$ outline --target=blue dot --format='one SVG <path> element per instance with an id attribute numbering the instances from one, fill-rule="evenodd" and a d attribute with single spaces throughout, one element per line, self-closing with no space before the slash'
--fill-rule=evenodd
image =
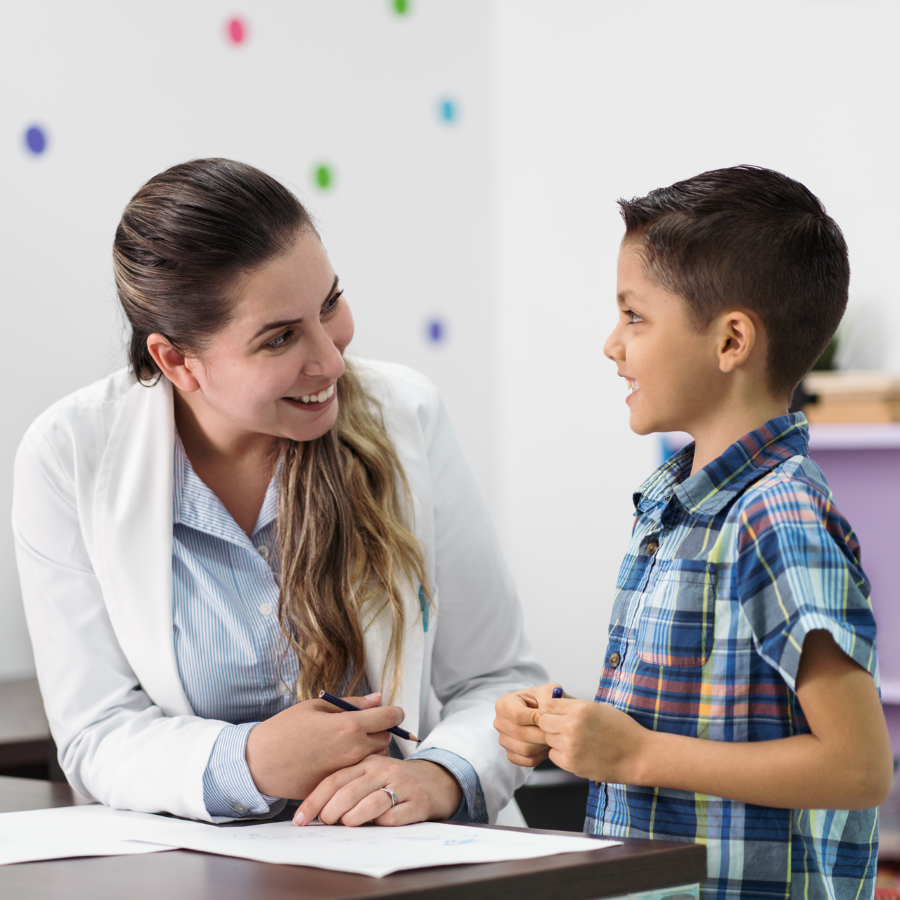
<path id="1" fill-rule="evenodd" d="M 25 141 L 28 148 L 33 154 L 42 154 L 46 148 L 47 141 L 44 131 L 40 128 L 36 126 L 32 126 L 27 131 L 25 135 Z"/>
<path id="2" fill-rule="evenodd" d="M 426 325 L 426 334 L 429 341 L 433 343 L 442 343 L 446 337 L 446 325 L 439 319 L 435 318 L 428 321 Z"/>
<path id="3" fill-rule="evenodd" d="M 458 117 L 458 111 L 457 104 L 452 99 L 444 98 L 438 101 L 438 114 L 440 119 L 445 122 L 450 123 L 455 122 Z"/>

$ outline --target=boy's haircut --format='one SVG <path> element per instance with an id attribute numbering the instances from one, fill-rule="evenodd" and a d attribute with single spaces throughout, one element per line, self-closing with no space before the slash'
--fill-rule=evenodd
<path id="1" fill-rule="evenodd" d="M 697 327 L 703 329 L 718 315 L 733 308 L 756 312 L 765 328 L 769 343 L 767 365 L 770 389 L 788 398 L 830 342 L 846 308 L 850 273 L 847 249 L 842 232 L 815 195 L 798 182 L 772 170 L 747 165 L 710 171 L 649 193 L 646 197 L 618 201 L 627 230 L 622 244 L 636 246 L 644 256 L 648 277 L 684 300 Z"/>

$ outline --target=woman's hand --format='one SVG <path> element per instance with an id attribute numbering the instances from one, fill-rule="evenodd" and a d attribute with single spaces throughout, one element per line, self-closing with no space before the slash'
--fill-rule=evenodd
<path id="1" fill-rule="evenodd" d="M 386 730 L 400 724 L 404 717 L 403 709 L 394 706 L 380 707 L 381 693 L 375 693 L 363 698 L 346 698 L 362 709 L 358 712 L 343 712 L 325 701 L 317 699 L 301 702 L 257 725 L 249 733 L 246 748 L 246 758 L 249 770 L 257 789 L 266 795 L 291 799 L 301 799 L 308 796 L 318 784 L 334 772 L 353 766 L 370 755 L 384 751 L 392 737 Z"/>
<path id="2" fill-rule="evenodd" d="M 608 704 L 575 699 L 552 699 L 547 702 L 538 718 L 538 724 L 550 748 L 549 757 L 557 766 L 575 774 L 595 781 L 619 784 L 643 784 L 637 773 L 648 738 L 654 735 L 625 713 Z"/>
<path id="3" fill-rule="evenodd" d="M 295 825 L 309 824 L 317 815 L 327 824 L 343 823 L 348 826 L 358 826 L 374 820 L 376 825 L 393 826 L 450 818 L 457 810 L 462 799 L 462 791 L 455 777 L 441 766 L 426 760 L 400 760 L 382 755 L 371 755 L 357 765 L 336 772 L 325 778 L 302 803 L 294 817 Z M 380 788 L 389 788 L 396 793 L 397 803 L 393 806 L 391 795 Z"/>
<path id="4" fill-rule="evenodd" d="M 506 749 L 508 758 L 512 762 L 521 766 L 533 767 L 548 757 L 550 749 L 544 734 L 537 724 L 540 715 L 552 698 L 552 690 L 560 685 L 554 684 L 547 684 L 507 694 L 500 698 L 495 705 L 496 717 L 493 725 L 499 733 L 499 743 Z"/>

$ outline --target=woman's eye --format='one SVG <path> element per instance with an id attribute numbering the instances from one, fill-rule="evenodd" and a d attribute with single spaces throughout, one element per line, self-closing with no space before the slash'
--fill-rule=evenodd
<path id="1" fill-rule="evenodd" d="M 323 311 L 327 313 L 333 311 L 338 304 L 340 298 L 343 293 L 343 289 L 334 294 L 324 305 Z"/>
<path id="2" fill-rule="evenodd" d="M 265 346 L 271 349 L 280 349 L 288 344 L 292 332 L 288 331 L 278 336 L 271 341 L 267 342 Z"/>

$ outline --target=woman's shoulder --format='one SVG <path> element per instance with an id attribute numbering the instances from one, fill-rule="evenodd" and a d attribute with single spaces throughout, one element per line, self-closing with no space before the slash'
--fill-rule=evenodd
<path id="1" fill-rule="evenodd" d="M 387 422 L 393 421 L 398 426 L 415 424 L 420 430 L 427 433 L 433 426 L 441 403 L 437 387 L 427 376 L 402 364 L 358 358 L 353 358 L 351 363 L 368 393 L 380 406 Z"/>
<path id="2" fill-rule="evenodd" d="M 63 444 L 89 442 L 91 437 L 101 438 L 107 433 L 118 414 L 124 399 L 137 382 L 127 369 L 121 369 L 58 400 L 36 417 L 26 432 L 22 443 L 47 442 L 55 446 Z"/>

